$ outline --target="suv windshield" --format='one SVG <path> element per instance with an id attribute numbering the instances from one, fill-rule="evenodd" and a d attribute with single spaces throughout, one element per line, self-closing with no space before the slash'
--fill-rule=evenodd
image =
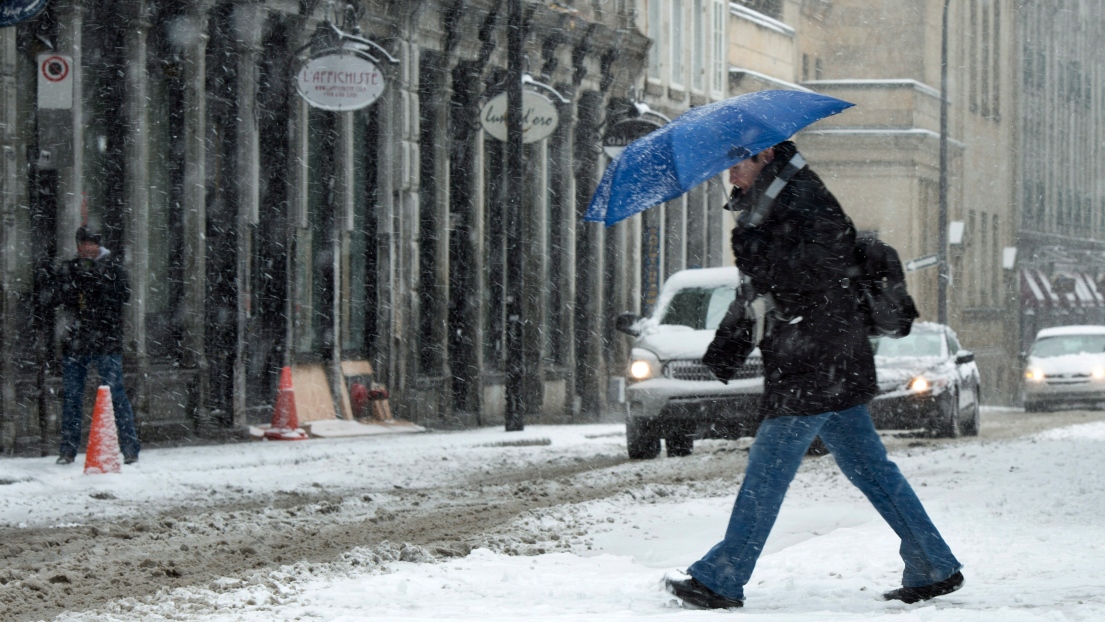
<path id="1" fill-rule="evenodd" d="M 1031 352 L 1032 356 L 1041 358 L 1083 353 L 1105 353 L 1105 334 L 1094 335 L 1066 335 L 1041 338 L 1034 345 Z"/>
<path id="2" fill-rule="evenodd" d="M 696 330 L 713 330 L 717 328 L 735 297 L 735 288 L 731 286 L 702 288 L 688 288 L 677 291 L 664 313 L 660 324 L 687 326 Z"/>
<path id="3" fill-rule="evenodd" d="M 931 357 L 943 355 L 941 346 L 943 338 L 940 333 L 913 330 L 910 335 L 900 338 L 881 337 L 871 340 L 875 355 L 887 357 Z"/>

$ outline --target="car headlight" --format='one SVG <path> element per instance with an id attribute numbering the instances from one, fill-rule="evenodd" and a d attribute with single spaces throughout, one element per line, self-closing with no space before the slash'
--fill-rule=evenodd
<path id="1" fill-rule="evenodd" d="M 1028 368 L 1025 373 L 1026 380 L 1039 382 L 1044 380 L 1045 376 L 1043 370 L 1039 368 Z"/>
<path id="2" fill-rule="evenodd" d="M 661 364 L 657 356 L 650 351 L 638 348 L 634 348 L 631 353 L 630 362 L 627 371 L 627 380 L 630 382 L 637 382 L 657 377 L 660 375 Z"/>
<path id="3" fill-rule="evenodd" d="M 925 375 L 920 375 L 913 378 L 908 385 L 909 391 L 913 393 L 923 393 L 946 387 L 948 384 L 948 379 L 945 377 L 936 377 Z"/>
<path id="4" fill-rule="evenodd" d="M 1105 367 L 1096 367 L 1092 370 L 1091 375 L 1093 379 L 1105 379 Z"/>

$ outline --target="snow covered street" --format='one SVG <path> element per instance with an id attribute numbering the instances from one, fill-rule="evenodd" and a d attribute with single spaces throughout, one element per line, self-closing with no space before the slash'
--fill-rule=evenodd
<path id="1" fill-rule="evenodd" d="M 529 426 L 523 434 L 498 429 L 290 443 L 265 443 L 151 450 L 121 475 L 84 476 L 79 468 L 55 466 L 52 458 L 0 460 L 0 556 L 0 618 L 80 620 L 549 620 L 712 619 L 741 614 L 772 620 L 1105 620 L 1105 552 L 1101 517 L 1105 512 L 1105 424 L 1098 412 L 1080 417 L 1087 421 L 1010 438 L 999 429 L 1029 415 L 1014 411 L 986 411 L 982 438 L 947 441 L 890 438 L 887 445 L 965 567 L 966 587 L 953 595 L 913 606 L 881 601 L 880 593 L 899 584 L 901 568 L 895 536 L 827 457 L 807 459 L 791 489 L 740 613 L 683 611 L 660 587 L 665 571 L 685 568 L 720 538 L 741 477 L 748 441 L 700 441 L 689 458 L 628 462 L 622 425 Z"/>

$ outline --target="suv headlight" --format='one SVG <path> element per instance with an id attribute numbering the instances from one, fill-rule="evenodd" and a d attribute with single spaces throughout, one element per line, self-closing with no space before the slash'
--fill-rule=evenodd
<path id="1" fill-rule="evenodd" d="M 923 374 L 913 378 L 908 385 L 909 391 L 916 394 L 924 393 L 945 388 L 948 384 L 948 378 L 944 377 L 934 376 Z"/>
<path id="2" fill-rule="evenodd" d="M 638 348 L 634 348 L 631 353 L 630 362 L 627 371 L 627 378 L 628 382 L 638 382 L 660 376 L 661 370 L 661 364 L 657 356 L 650 351 Z"/>
<path id="3" fill-rule="evenodd" d="M 1026 369 L 1025 376 L 1026 380 L 1039 382 L 1045 380 L 1045 375 L 1042 369 L 1034 367 L 1029 367 L 1031 368 Z"/>

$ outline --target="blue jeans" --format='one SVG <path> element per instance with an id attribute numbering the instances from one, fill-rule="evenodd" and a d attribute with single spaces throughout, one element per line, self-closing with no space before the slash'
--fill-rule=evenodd
<path id="1" fill-rule="evenodd" d="M 787 489 L 813 439 L 819 435 L 850 482 L 861 490 L 901 539 L 900 554 L 905 564 L 902 585 L 916 587 L 944 580 L 962 568 L 931 521 L 913 490 L 896 465 L 890 460 L 870 418 L 866 405 L 859 405 L 840 412 L 829 412 L 811 416 L 784 416 L 765 420 L 760 426 L 750 451 L 745 477 L 735 503 L 724 539 L 687 570 L 689 574 L 718 594 L 733 599 L 744 600 L 744 590 L 779 512 Z"/>
<path id="2" fill-rule="evenodd" d="M 76 456 L 81 440 L 83 415 L 82 410 L 85 381 L 90 364 L 96 366 L 102 382 L 110 387 L 115 420 L 121 449 L 125 457 L 137 457 L 140 450 L 132 408 L 124 388 L 121 355 L 78 355 L 64 357 L 62 361 L 63 388 L 64 396 L 59 454 L 63 456 Z"/>

